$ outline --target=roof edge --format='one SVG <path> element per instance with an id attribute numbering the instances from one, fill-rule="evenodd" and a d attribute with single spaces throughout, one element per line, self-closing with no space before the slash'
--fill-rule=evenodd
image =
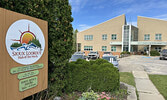
<path id="1" fill-rule="evenodd" d="M 160 19 L 151 17 L 139 16 L 137 16 L 137 18 L 140 17 L 144 18 L 157 20 L 166 21 L 167 23 L 167 20 Z"/>
<path id="2" fill-rule="evenodd" d="M 118 17 L 123 16 L 125 17 L 125 22 L 124 22 L 126 25 L 126 18 L 125 14 L 123 14 L 118 16 L 117 16 L 110 19 L 106 21 L 100 23 L 89 28 L 85 30 L 78 32 L 79 33 L 85 31 L 94 27 L 102 24 L 114 19 Z"/>

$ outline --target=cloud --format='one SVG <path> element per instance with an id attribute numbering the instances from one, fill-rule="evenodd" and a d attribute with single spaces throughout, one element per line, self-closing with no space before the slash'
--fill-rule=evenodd
<path id="1" fill-rule="evenodd" d="M 161 15 L 155 16 L 152 18 L 159 18 L 157 19 L 167 20 L 167 14 L 163 14 Z"/>
<path id="2" fill-rule="evenodd" d="M 145 1 L 144 4 L 142 0 L 142 2 L 132 3 L 133 2 L 132 1 L 128 3 L 131 3 L 130 5 L 123 7 L 120 9 L 118 9 L 118 13 L 121 14 L 119 13 L 123 14 L 121 13 L 127 13 L 125 14 L 130 13 L 142 13 L 148 11 L 153 11 L 151 10 L 155 9 L 159 8 L 157 9 L 161 8 L 159 9 L 163 8 L 161 9 L 166 8 L 167 8 L 167 0 L 158 0 L 160 1 L 155 0 L 151 1 L 153 0 L 147 0 L 149 1 Z M 121 1 L 123 2 L 124 0 Z"/>
<path id="3" fill-rule="evenodd" d="M 72 8 L 72 12 L 77 12 L 81 9 L 84 8 L 88 0 L 69 0 L 70 5 L 71 3 Z"/>
<path id="4" fill-rule="evenodd" d="M 87 29 L 91 28 L 92 26 L 84 24 L 80 24 L 79 26 L 78 24 L 78 30 L 79 32 Z"/>

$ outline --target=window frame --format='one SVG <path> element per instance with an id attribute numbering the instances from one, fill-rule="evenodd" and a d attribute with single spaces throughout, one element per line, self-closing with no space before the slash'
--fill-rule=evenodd
<path id="1" fill-rule="evenodd" d="M 102 51 L 107 51 L 107 46 L 102 46 Z"/>
<path id="2" fill-rule="evenodd" d="M 102 40 L 107 40 L 107 34 L 103 34 L 102 36 Z"/>
<path id="3" fill-rule="evenodd" d="M 84 46 L 84 51 L 93 51 L 93 46 Z"/>
<path id="4" fill-rule="evenodd" d="M 162 34 L 161 33 L 157 33 L 156 35 L 155 33 L 155 40 L 162 40 Z"/>
<path id="5" fill-rule="evenodd" d="M 144 40 L 150 40 L 150 34 L 145 34 L 144 36 Z"/>
<path id="6" fill-rule="evenodd" d="M 93 35 L 84 35 L 84 40 L 93 40 Z"/>
<path id="7" fill-rule="evenodd" d="M 155 47 L 155 50 L 159 52 L 163 51 L 162 50 L 162 47 Z"/>
<path id="8" fill-rule="evenodd" d="M 117 50 L 116 46 L 111 46 L 111 50 L 112 52 L 116 52 Z"/>
<path id="9" fill-rule="evenodd" d="M 117 40 L 117 34 L 111 34 L 111 40 Z"/>

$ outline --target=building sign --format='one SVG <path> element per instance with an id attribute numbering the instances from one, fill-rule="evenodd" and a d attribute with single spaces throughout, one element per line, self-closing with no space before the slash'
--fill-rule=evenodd
<path id="1" fill-rule="evenodd" d="M 44 51 L 45 45 L 45 40 L 43 34 L 43 33 L 37 24 L 29 20 L 25 19 L 21 19 L 13 23 L 9 28 L 6 35 L 6 47 L 9 54 L 12 59 L 18 63 L 25 65 L 33 64 L 34 63 L 39 60 L 42 55 Z"/>
<path id="2" fill-rule="evenodd" d="M 110 42 L 110 45 L 122 45 L 122 42 Z"/>
<path id="3" fill-rule="evenodd" d="M 131 41 L 131 45 L 167 45 L 167 42 L 160 42 L 148 41 Z"/>
<path id="4" fill-rule="evenodd" d="M 44 90 L 48 88 L 48 23 L 47 21 L 36 18 L 15 12 L 1 8 L 0 9 L 0 32 L 1 36 L 0 41 L 1 45 L 0 46 L 0 69 L 1 67 L 0 74 L 0 100 L 21 100 L 27 97 Z"/>
<path id="5" fill-rule="evenodd" d="M 39 71 L 38 70 L 34 70 L 36 71 L 32 71 L 23 73 L 18 74 L 18 79 L 23 79 L 29 77 L 34 76 L 39 74 Z"/>
<path id="6" fill-rule="evenodd" d="M 35 77 L 33 77 L 21 80 L 19 83 L 19 91 L 21 91 L 21 92 L 26 90 L 37 86 L 38 82 L 38 79 L 35 75 Z"/>
<path id="7" fill-rule="evenodd" d="M 11 69 L 10 70 L 11 75 L 12 74 L 16 74 L 17 73 L 29 71 L 43 68 L 45 66 L 42 64 L 37 64 L 33 65 L 29 65 L 20 67 L 15 67 Z"/>

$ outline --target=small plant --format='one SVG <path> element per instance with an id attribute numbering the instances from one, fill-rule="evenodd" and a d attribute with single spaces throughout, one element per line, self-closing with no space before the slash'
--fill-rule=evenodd
<path id="1" fill-rule="evenodd" d="M 97 100 L 99 97 L 99 95 L 92 90 L 89 91 L 91 92 L 86 92 L 82 93 L 82 97 L 81 97 L 77 100 Z"/>
<path id="2" fill-rule="evenodd" d="M 102 92 L 99 96 L 98 100 L 111 100 L 111 97 L 104 92 Z"/>

